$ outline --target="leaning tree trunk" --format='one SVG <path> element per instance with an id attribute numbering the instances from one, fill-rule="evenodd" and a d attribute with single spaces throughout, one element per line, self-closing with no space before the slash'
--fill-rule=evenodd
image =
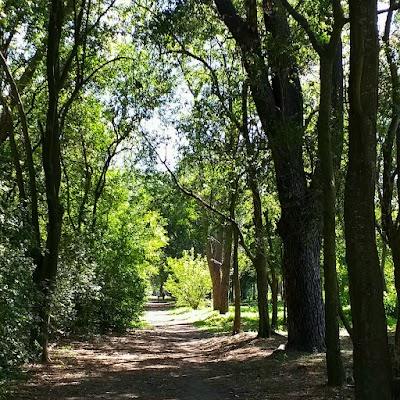
<path id="1" fill-rule="evenodd" d="M 376 127 L 379 49 L 377 31 L 377 0 L 350 0 L 350 38 L 349 117 L 349 157 L 345 193 L 345 221 L 346 257 L 349 274 L 349 284 L 353 323 L 353 344 L 354 374 L 357 400 L 384 400 L 392 398 L 392 381 L 385 312 L 383 302 L 383 289 L 376 243 L 374 204 L 376 167 Z"/>

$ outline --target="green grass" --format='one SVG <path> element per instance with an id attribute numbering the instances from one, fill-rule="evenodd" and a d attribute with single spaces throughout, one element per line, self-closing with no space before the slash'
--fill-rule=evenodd
<path id="1" fill-rule="evenodd" d="M 228 333 L 232 331 L 234 316 L 234 307 L 231 306 L 228 313 L 224 314 L 219 314 L 219 312 L 210 310 L 206 317 L 195 321 L 194 325 L 199 328 L 214 333 Z M 256 305 L 241 305 L 241 329 L 246 332 L 258 330 L 258 310 Z M 280 330 L 285 330 L 283 324 L 283 309 L 281 306 L 278 312 L 278 324 Z"/>

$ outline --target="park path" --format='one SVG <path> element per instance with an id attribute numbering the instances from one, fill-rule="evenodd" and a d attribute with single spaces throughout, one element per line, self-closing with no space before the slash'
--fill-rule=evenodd
<path id="1" fill-rule="evenodd" d="M 256 339 L 255 334 L 225 335 L 212 335 L 195 328 L 185 314 L 168 313 L 169 303 L 152 301 L 148 303 L 145 318 L 152 328 L 132 331 L 126 334 L 103 336 L 91 341 L 71 341 L 60 343 L 51 350 L 52 365 L 29 365 L 30 378 L 15 394 L 12 400 L 123 400 L 130 399 L 153 400 L 264 400 L 308 399 L 312 400 L 333 399 L 352 399 L 352 393 L 348 391 L 335 392 L 325 386 L 324 355 L 316 355 L 306 359 L 301 354 L 290 356 L 272 353 L 282 342 L 282 337 L 275 336 L 269 339 Z"/>

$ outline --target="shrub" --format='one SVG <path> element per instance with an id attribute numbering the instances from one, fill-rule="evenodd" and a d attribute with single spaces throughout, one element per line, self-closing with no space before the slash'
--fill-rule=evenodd
<path id="1" fill-rule="evenodd" d="M 184 251 L 182 257 L 178 259 L 174 258 L 168 258 L 167 261 L 168 268 L 172 274 L 168 278 L 165 285 L 166 290 L 172 294 L 177 300 L 177 304 L 186 306 L 187 305 L 196 310 L 204 300 L 205 295 L 211 291 L 211 280 L 205 258 L 199 255 L 195 256 L 193 247 L 190 251 Z"/>

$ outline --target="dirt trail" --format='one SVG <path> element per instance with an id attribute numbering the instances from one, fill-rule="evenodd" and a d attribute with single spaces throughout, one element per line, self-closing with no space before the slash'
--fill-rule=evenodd
<path id="1" fill-rule="evenodd" d="M 14 395 L 13 400 L 93 400 L 97 399 L 114 400 L 134 399 L 153 400 L 225 400 L 232 399 L 249 400 L 266 399 L 270 400 L 285 399 L 352 399 L 352 390 L 346 387 L 335 391 L 325 386 L 324 355 L 318 354 L 307 356 L 300 354 L 287 355 L 273 352 L 282 342 L 282 337 L 276 336 L 270 339 L 256 339 L 254 334 L 248 334 L 215 336 L 200 331 L 182 316 L 168 314 L 168 303 L 148 303 L 146 319 L 154 329 L 136 330 L 121 336 L 111 335 L 87 342 L 70 342 L 66 345 L 52 349 L 53 364 L 46 366 L 29 366 L 32 378 Z"/>

